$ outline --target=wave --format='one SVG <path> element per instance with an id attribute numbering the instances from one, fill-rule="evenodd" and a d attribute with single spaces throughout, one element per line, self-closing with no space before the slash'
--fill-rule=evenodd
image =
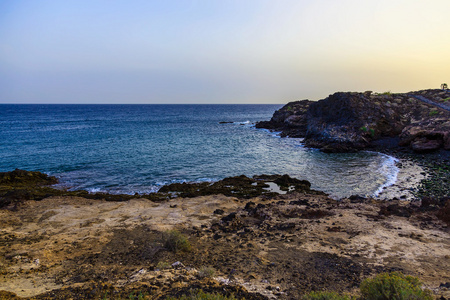
<path id="1" fill-rule="evenodd" d="M 281 138 L 281 133 L 283 132 L 279 131 L 273 131 L 268 129 L 260 128 L 258 129 L 256 129 L 267 133 L 271 136 L 277 138 Z"/>
<path id="2" fill-rule="evenodd" d="M 398 159 L 394 158 L 394 157 L 383 154 L 379 154 L 386 158 L 377 171 L 381 174 L 385 176 L 386 180 L 374 193 L 373 195 L 376 197 L 387 187 L 394 185 L 396 183 L 399 171 L 399 168 L 395 165 L 398 161 Z"/>

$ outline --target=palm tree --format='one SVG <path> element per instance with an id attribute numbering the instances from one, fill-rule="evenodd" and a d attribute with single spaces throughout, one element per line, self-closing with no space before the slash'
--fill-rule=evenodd
<path id="1" fill-rule="evenodd" d="M 441 88 L 447 90 L 448 88 L 448 87 L 447 83 L 443 83 L 442 85 L 441 83 Z"/>

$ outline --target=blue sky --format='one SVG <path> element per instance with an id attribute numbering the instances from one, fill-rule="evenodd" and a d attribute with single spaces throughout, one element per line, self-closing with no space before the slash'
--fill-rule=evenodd
<path id="1" fill-rule="evenodd" d="M 450 1 L 446 0 L 310 0 L 254 0 L 118 1 L 112 0 L 16 1 L 0 0 L 0 103 L 279 103 L 308 98 L 314 100 L 323 98 L 336 91 L 380 91 L 404 92 L 417 89 L 438 88 L 442 82 L 450 82 L 450 41 L 448 37 Z"/>

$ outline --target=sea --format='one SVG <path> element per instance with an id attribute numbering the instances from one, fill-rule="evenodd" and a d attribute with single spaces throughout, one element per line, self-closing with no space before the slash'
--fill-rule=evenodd
<path id="1" fill-rule="evenodd" d="M 82 189 L 91 192 L 101 192 L 133 194 L 143 194 L 155 192 L 163 185 L 178 182 L 214 182 L 230 176 L 244 175 L 249 176 L 264 174 L 287 174 L 293 177 L 310 181 L 313 188 L 328 193 L 336 199 L 352 195 L 377 196 L 384 187 L 394 184 L 399 170 L 396 166 L 396 159 L 387 155 L 374 152 L 364 152 L 345 154 L 328 154 L 304 147 L 300 138 L 280 138 L 279 133 L 255 128 L 255 122 L 270 119 L 275 110 L 283 105 L 33 105 L 2 104 L 0 108 L 0 172 L 10 171 L 16 168 L 43 172 L 60 178 L 59 187 L 74 190 Z"/>

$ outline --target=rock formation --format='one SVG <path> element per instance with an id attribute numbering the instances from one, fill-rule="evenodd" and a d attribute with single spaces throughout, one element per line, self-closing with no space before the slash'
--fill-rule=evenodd
<path id="1" fill-rule="evenodd" d="M 282 131 L 282 136 L 297 137 L 302 137 L 306 146 L 318 148 L 325 152 L 347 152 L 376 147 L 408 147 L 417 152 L 426 152 L 441 149 L 450 150 L 450 93 L 442 90 L 424 90 L 415 92 L 396 94 L 387 93 L 379 94 L 368 92 L 361 93 L 353 92 L 337 92 L 324 99 L 316 102 L 307 100 L 287 103 L 283 108 L 275 112 L 271 120 L 257 123 L 256 127 Z"/>

